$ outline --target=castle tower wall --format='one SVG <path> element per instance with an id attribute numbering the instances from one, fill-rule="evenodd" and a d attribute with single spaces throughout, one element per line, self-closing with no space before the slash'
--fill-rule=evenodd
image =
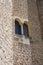
<path id="1" fill-rule="evenodd" d="M 43 65 L 43 43 L 41 39 L 41 30 L 40 23 L 39 19 L 37 6 L 36 1 L 37 0 L 0 0 L 0 65 Z M 21 35 L 17 35 L 15 32 L 15 20 L 19 22 L 19 24 L 21 27 Z M 23 35 L 23 26 L 24 23 L 28 26 L 28 30 L 29 36 L 27 37 Z"/>
<path id="2" fill-rule="evenodd" d="M 38 13 L 37 7 L 36 0 L 29 0 L 31 1 L 27 0 L 22 0 L 24 1 L 18 0 L 12 0 L 13 6 L 13 20 L 14 18 L 13 22 L 16 18 L 20 18 L 22 22 L 27 20 L 30 28 L 30 35 L 33 41 L 37 41 L 41 41 L 41 30 L 40 25 Z M 39 40 L 39 39 L 40 39 L 40 40 Z"/>
<path id="3" fill-rule="evenodd" d="M 43 46 L 41 38 L 41 31 L 39 19 L 37 5 L 36 0 L 12 0 L 13 6 L 13 11 L 11 12 L 13 12 L 12 16 L 13 20 L 12 24 L 13 22 L 13 41 L 14 39 L 13 43 L 14 57 L 13 55 L 14 59 L 14 65 L 18 65 L 16 64 L 21 65 L 36 65 L 34 64 L 39 65 L 41 63 L 42 64 L 43 63 L 40 59 L 41 57 L 42 59 L 43 54 L 42 56 L 42 51 L 39 51 L 43 49 L 43 47 L 41 46 Z M 29 44 L 25 43 L 27 44 L 23 44 L 26 42 L 22 43 L 24 42 L 19 42 L 19 38 L 20 40 L 22 36 L 22 41 L 23 39 L 22 34 L 21 36 L 17 35 L 19 36 L 16 36 L 15 31 L 15 18 L 18 22 L 19 20 L 19 24 L 21 22 L 22 25 L 24 22 L 24 21 L 28 21 L 28 22 L 30 29 L 30 34 L 29 32 L 31 39 L 31 43 Z M 39 57 L 40 54 L 40 58 Z M 29 39 L 29 38 L 28 37 L 28 39 Z M 26 39 L 25 38 L 25 40 L 26 40 Z M 37 59 L 38 59 L 38 60 L 37 61 Z"/>
<path id="4" fill-rule="evenodd" d="M 38 10 L 39 14 L 40 25 L 41 29 L 41 36 L 43 41 L 43 0 L 38 0 L 37 3 Z"/>
<path id="5" fill-rule="evenodd" d="M 17 16 L 23 19 L 29 18 L 28 17 L 28 9 L 27 0 L 12 0 L 13 6 L 13 16 Z"/>
<path id="6" fill-rule="evenodd" d="M 28 21 L 28 9 L 27 0 L 12 0 L 13 6 L 13 15 L 12 16 L 13 20 L 12 24 L 13 22 L 13 38 L 14 42 L 13 40 L 14 43 L 13 44 L 14 56 L 13 55 L 14 59 L 14 65 L 18 65 L 16 64 L 21 65 L 31 65 L 32 62 L 31 57 L 31 48 L 29 40 L 30 39 L 26 37 L 25 39 L 25 36 L 23 34 L 19 35 L 15 34 L 15 19 L 18 21 L 21 26 L 22 27 L 25 22 L 27 25 Z M 22 32 L 23 32 L 23 31 L 22 30 Z M 27 39 L 26 40 L 26 38 L 27 38 Z M 21 41 L 20 42 L 20 40 L 21 40 Z"/>
<path id="7" fill-rule="evenodd" d="M 31 31 L 32 33 L 31 34 L 32 34 L 32 40 L 34 41 L 30 43 L 31 46 L 31 55 L 32 55 L 32 65 L 40 65 L 40 64 L 43 65 L 43 60 L 42 59 L 43 59 L 43 50 L 42 50 L 43 49 L 43 40 L 41 39 L 41 27 L 43 24 L 40 26 L 40 23 L 41 23 L 40 19 L 39 19 L 39 12 L 37 7 L 37 2 L 36 1 L 39 1 L 39 0 L 28 0 L 28 7 L 29 9 L 28 9 L 28 13 L 30 14 L 28 15 L 30 21 L 29 21 L 31 26 Z M 40 11 L 43 11 L 40 7 Z M 41 14 L 42 12 L 40 12 Z M 43 5 L 42 8 L 43 8 Z M 43 1 L 42 2 L 43 3 Z M 41 15 L 41 16 L 43 16 Z M 42 28 L 43 29 L 43 27 Z M 41 1 L 41 0 L 40 0 Z M 42 5 L 42 4 L 41 4 Z M 43 30 L 42 31 L 43 31 Z"/>
<path id="8" fill-rule="evenodd" d="M 12 46 L 13 48 L 12 41 L 12 4 L 11 0 L 0 0 L 0 65 L 13 65 L 13 51 Z"/>

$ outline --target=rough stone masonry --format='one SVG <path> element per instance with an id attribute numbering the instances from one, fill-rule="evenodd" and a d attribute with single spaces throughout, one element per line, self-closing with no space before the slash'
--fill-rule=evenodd
<path id="1" fill-rule="evenodd" d="M 39 18 L 38 13 L 37 5 L 36 4 L 36 0 L 0 0 L 0 65 L 43 65 L 43 40 L 41 38 L 41 31 Z M 17 19 L 17 17 L 21 19 L 21 21 L 27 20 L 26 21 L 28 20 L 29 22 L 28 23 L 30 26 L 32 41 L 30 44 L 29 46 L 26 42 L 26 44 L 20 43 L 18 42 L 18 38 L 15 38 L 16 34 L 15 33 L 15 25 L 14 22 L 16 17 Z M 20 38 L 21 38 L 21 36 L 17 36 Z"/>
<path id="2" fill-rule="evenodd" d="M 12 2 L 9 0 L 10 1 L 4 0 L 0 0 L 0 65 L 13 65 L 13 51 L 12 38 Z"/>

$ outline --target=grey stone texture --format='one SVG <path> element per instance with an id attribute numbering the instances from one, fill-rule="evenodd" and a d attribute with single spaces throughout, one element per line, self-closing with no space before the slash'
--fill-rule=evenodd
<path id="1" fill-rule="evenodd" d="M 34 42 L 32 43 L 31 44 L 31 54 L 32 56 L 31 55 L 32 59 L 32 65 L 43 65 L 43 42 Z"/>
<path id="2" fill-rule="evenodd" d="M 37 6 L 36 0 L 0 0 L 0 65 L 43 65 L 43 42 L 41 36 L 41 29 L 40 22 L 39 19 L 40 21 L 39 16 Z M 28 21 L 28 23 L 30 27 L 30 37 L 32 38 L 30 44 L 25 43 L 27 44 L 23 44 L 26 42 L 22 43 L 24 42 L 19 42 L 19 38 L 20 40 L 22 38 L 22 34 L 21 36 L 15 34 L 15 19 L 16 17 L 21 19 L 21 21 L 19 20 L 21 22 L 24 20 Z"/>
<path id="3" fill-rule="evenodd" d="M 43 0 L 38 0 L 37 3 L 37 4 L 39 15 L 40 24 L 41 28 L 42 39 L 43 41 Z"/>
<path id="4" fill-rule="evenodd" d="M 37 41 L 41 41 L 41 34 L 40 24 L 39 20 L 37 7 L 36 2 L 35 0 L 28 0 L 28 18 L 30 26 L 31 30 L 30 28 L 31 32 L 31 36 L 33 41 Z M 40 40 L 39 40 L 39 39 L 40 39 Z"/>

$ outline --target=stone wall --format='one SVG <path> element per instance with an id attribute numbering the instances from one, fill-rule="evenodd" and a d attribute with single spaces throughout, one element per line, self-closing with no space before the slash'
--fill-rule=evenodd
<path id="1" fill-rule="evenodd" d="M 31 65 L 32 61 L 31 56 L 31 49 L 30 45 L 21 43 L 17 43 L 17 41 L 15 44 L 15 41 L 13 47 L 14 53 L 13 57 L 14 59 L 14 65 Z"/>
<path id="2" fill-rule="evenodd" d="M 12 0 L 13 6 L 13 16 L 17 16 L 23 19 L 28 19 L 28 9 L 27 0 Z"/>
<path id="3" fill-rule="evenodd" d="M 34 42 L 32 43 L 31 44 L 31 55 L 32 61 L 32 65 L 43 65 L 43 42 Z"/>
<path id="4" fill-rule="evenodd" d="M 42 42 L 41 42 L 41 29 L 40 29 L 40 22 L 39 23 L 38 10 L 37 10 L 37 4 L 36 4 L 36 0 L 23 0 L 22 2 L 21 0 L 16 0 L 15 1 L 13 0 L 13 15 L 12 16 L 13 16 L 13 23 L 15 21 L 15 17 L 17 16 L 19 18 L 20 16 L 21 20 L 26 19 L 30 21 L 28 23 L 29 23 L 30 29 L 31 32 L 30 33 L 31 33 L 31 37 L 32 37 L 32 42 L 30 43 L 30 45 L 27 44 L 20 43 L 17 41 L 18 39 L 16 38 L 16 41 L 14 37 L 15 37 L 15 33 L 13 32 L 14 33 L 13 39 L 14 41 L 13 41 L 13 50 L 14 50 L 14 55 L 13 56 L 14 57 L 14 65 L 17 65 L 18 64 L 18 65 L 38 65 L 39 64 L 39 65 L 42 65 L 43 64 L 43 61 L 40 60 L 41 59 L 43 60 L 42 57 L 43 57 L 43 50 L 42 50 L 43 49 L 43 44 L 41 44 Z M 13 27 L 13 31 L 14 31 L 14 27 Z M 40 51 L 41 49 L 42 51 Z M 37 55 L 39 56 L 37 57 Z M 40 56 L 40 59 L 39 59 Z M 26 4 L 26 3 L 28 3 Z M 25 4 L 24 3 L 25 3 Z M 42 47 L 42 48 L 41 48 Z M 37 50 L 38 49 L 38 50 Z"/>
<path id="5" fill-rule="evenodd" d="M 38 17 L 38 13 L 36 4 L 36 0 L 11 0 L 13 1 L 9 0 L 10 1 L 4 0 L 0 0 L 0 65 L 42 65 L 43 63 L 43 49 L 42 51 L 43 47 L 43 42 L 41 40 L 41 34 L 40 23 Z M 14 21 L 16 16 L 21 18 L 22 21 L 22 19 L 29 20 L 30 30 L 31 31 L 32 43 L 28 44 L 19 43 L 17 40 L 19 40 L 14 38 L 15 36 L 15 28 L 14 30 L 15 26 Z"/>
<path id="6" fill-rule="evenodd" d="M 13 65 L 13 51 L 12 38 L 12 15 L 11 17 L 12 13 L 12 4 L 11 0 L 7 1 L 9 0 L 0 0 L 0 65 Z"/>
<path id="7" fill-rule="evenodd" d="M 37 3 L 38 10 L 39 14 L 40 25 L 41 29 L 41 36 L 43 41 L 43 0 L 38 0 Z"/>
<path id="8" fill-rule="evenodd" d="M 27 0 L 28 4 L 28 18 L 30 26 L 31 36 L 33 41 L 41 41 L 41 32 L 39 19 L 38 15 L 38 11 L 37 7 L 36 0 Z"/>
<path id="9" fill-rule="evenodd" d="M 13 18 L 15 19 L 16 16 L 19 17 L 23 20 L 24 19 L 28 20 L 28 21 L 30 28 L 30 33 L 33 41 L 37 41 L 41 41 L 41 34 L 40 24 L 39 20 L 37 7 L 36 0 L 22 0 L 24 1 L 18 0 L 12 0 L 13 6 Z M 14 21 L 14 20 L 13 19 L 13 21 Z M 40 39 L 40 40 L 39 40 L 39 39 Z"/>
<path id="10" fill-rule="evenodd" d="M 42 51 L 43 47 L 43 42 L 41 40 L 41 29 L 39 17 L 37 6 L 36 0 L 28 0 L 28 15 L 29 13 L 28 17 L 30 21 L 29 22 L 31 26 L 31 30 L 32 38 L 33 42 L 30 43 L 31 47 L 31 53 L 32 57 L 31 55 L 32 61 L 32 65 L 43 65 L 43 49 Z"/>

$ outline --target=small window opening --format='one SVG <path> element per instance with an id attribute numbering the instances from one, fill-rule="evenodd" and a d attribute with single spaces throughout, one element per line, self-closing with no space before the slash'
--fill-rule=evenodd
<path id="1" fill-rule="evenodd" d="M 15 20 L 15 32 L 16 34 L 20 34 L 21 36 L 21 27 L 18 21 Z"/>
<path id="2" fill-rule="evenodd" d="M 28 36 L 28 27 L 24 22 L 23 27 L 23 34 L 26 36 Z"/>

